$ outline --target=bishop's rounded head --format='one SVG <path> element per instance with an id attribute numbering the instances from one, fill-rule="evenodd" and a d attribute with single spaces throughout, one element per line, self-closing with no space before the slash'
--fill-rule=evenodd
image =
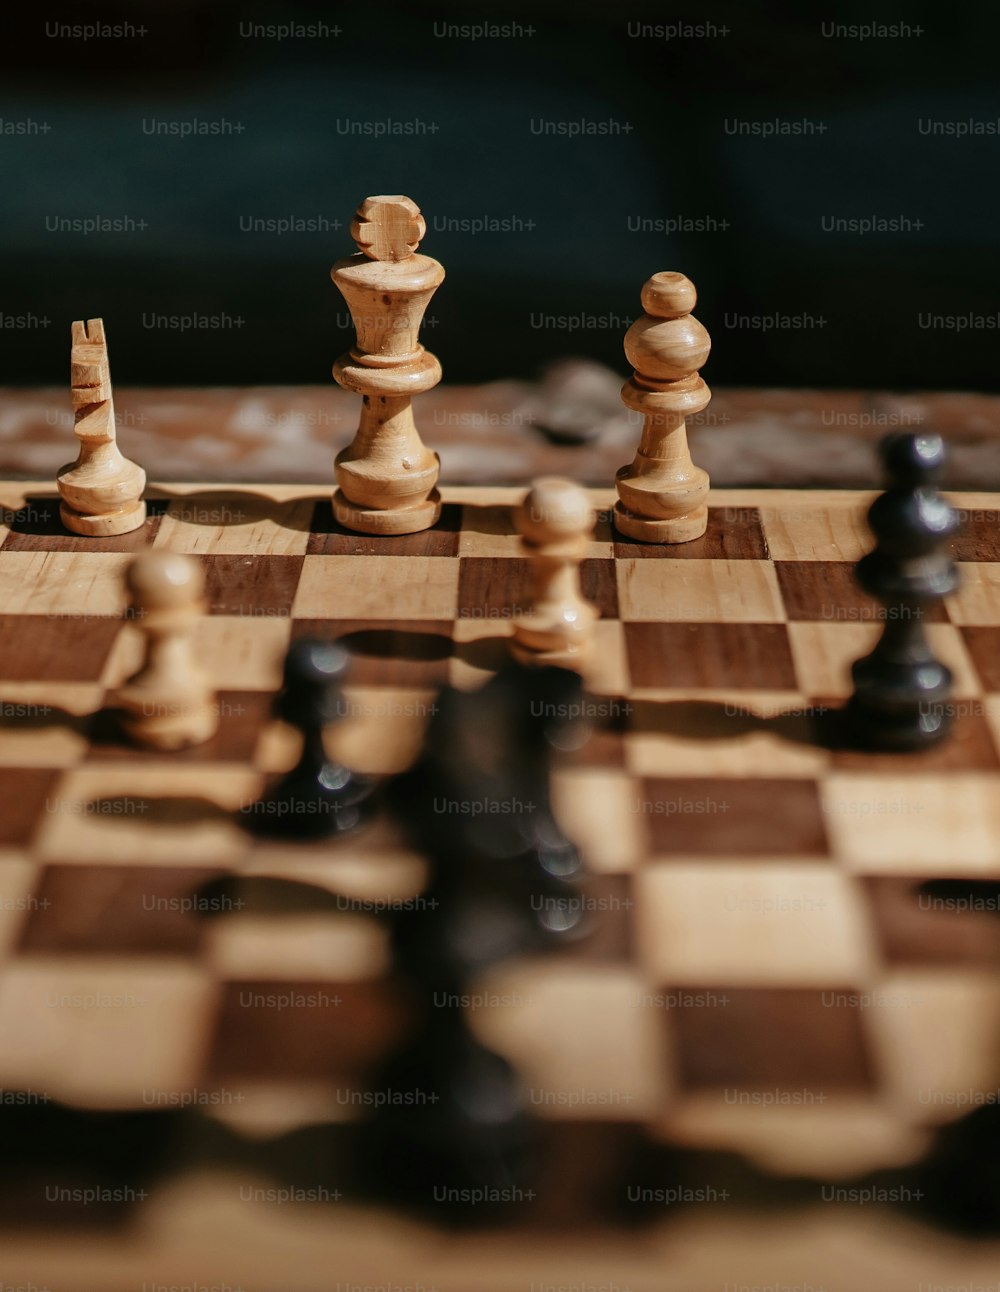
<path id="1" fill-rule="evenodd" d="M 128 567 L 125 576 L 126 588 L 134 605 L 147 610 L 171 609 L 197 603 L 203 594 L 204 576 L 201 564 L 193 558 L 178 552 L 160 551 L 146 551 L 135 557 Z"/>
<path id="2" fill-rule="evenodd" d="M 658 318 L 674 318 L 690 313 L 696 304 L 697 296 L 695 286 L 684 274 L 674 271 L 662 271 L 655 274 L 644 284 L 641 294 L 641 304 L 646 313 Z"/>
<path id="3" fill-rule="evenodd" d="M 623 341 L 627 359 L 639 376 L 656 381 L 676 381 L 696 374 L 707 360 L 711 347 L 709 334 L 702 324 L 689 313 L 696 300 L 694 285 L 683 274 L 665 270 L 649 278 L 642 290 L 643 315 L 632 324 Z"/>
<path id="4" fill-rule="evenodd" d="M 938 476 L 946 461 L 946 451 L 943 438 L 937 433 L 894 433 L 883 438 L 880 445 L 880 453 L 885 470 L 891 485 L 897 488 L 913 488 L 932 483 Z"/>
<path id="5" fill-rule="evenodd" d="M 588 496 L 582 487 L 568 480 L 554 477 L 546 477 L 535 481 L 517 509 L 516 522 L 519 532 L 530 544 L 541 545 L 558 542 L 564 539 L 591 534 L 594 524 L 594 515 Z"/>

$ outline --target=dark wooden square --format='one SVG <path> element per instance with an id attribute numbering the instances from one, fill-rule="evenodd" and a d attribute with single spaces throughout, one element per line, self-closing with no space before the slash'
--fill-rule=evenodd
<path id="1" fill-rule="evenodd" d="M 712 985 L 713 1005 L 680 1004 L 670 1011 L 682 1084 L 686 1088 L 717 1088 L 728 1102 L 739 1103 L 741 1092 L 777 1089 L 801 1093 L 803 1103 L 809 1102 L 809 1091 L 820 1108 L 830 1092 L 871 1088 L 872 1070 L 856 987 L 831 986 L 829 991 L 789 988 L 734 988 Z"/>
<path id="2" fill-rule="evenodd" d="M 28 496 L 25 507 L 10 515 L 10 530 L 2 544 L 2 551 L 107 552 L 138 552 L 153 544 L 169 502 L 163 499 L 147 500 L 147 518 L 144 525 L 124 535 L 104 537 L 87 537 L 72 533 L 63 526 L 59 514 L 59 496 L 53 495 Z"/>
<path id="3" fill-rule="evenodd" d="M 436 687 L 448 682 L 449 663 L 453 650 L 451 621 L 347 620 L 322 620 L 294 619 L 292 625 L 292 639 L 307 637 L 323 640 L 341 640 L 353 655 L 349 681 L 354 684 L 399 687 Z"/>
<path id="4" fill-rule="evenodd" d="M 205 567 L 206 588 L 205 592 L 210 614 L 249 617 L 290 615 L 302 568 L 304 557 L 296 555 L 274 555 L 258 556 L 239 554 L 213 554 L 200 557 Z"/>
<path id="5" fill-rule="evenodd" d="M 848 562 L 805 561 L 776 561 L 774 566 L 789 620 L 840 623 L 874 622 L 881 625 L 884 621 L 884 608 L 858 586 L 854 574 L 854 565 Z M 925 616 L 927 622 L 947 621 L 947 612 L 942 604 L 928 609 Z"/>
<path id="6" fill-rule="evenodd" d="M 954 559 L 965 562 L 1000 562 L 1000 511 L 988 509 L 957 509 L 963 527 L 952 543 Z"/>
<path id="7" fill-rule="evenodd" d="M 385 984 L 373 982 L 287 981 L 235 981 L 224 985 L 209 1073 L 216 1080 L 308 1078 L 331 1080 L 367 1074 L 374 1062 L 385 1054 L 403 1022 L 399 1005 Z"/>
<path id="8" fill-rule="evenodd" d="M 317 503 L 312 522 L 312 529 L 307 548 L 307 555 L 433 556 L 454 557 L 458 554 L 462 509 L 458 504 L 443 504 L 438 522 L 432 527 L 414 534 L 392 536 L 362 535 L 346 529 L 335 520 L 330 500 Z"/>
<path id="9" fill-rule="evenodd" d="M 0 685 L 5 681 L 93 682 L 98 680 L 114 641 L 122 625 L 122 620 L 111 617 L 84 618 L 75 616 L 58 617 L 0 614 Z"/>
<path id="10" fill-rule="evenodd" d="M 530 559 L 517 557 L 463 557 L 459 562 L 458 617 L 505 620 L 531 610 Z M 583 560 L 580 569 L 580 583 L 584 598 L 596 605 L 603 618 L 618 618 L 617 586 L 614 561 L 608 559 L 594 558 Z"/>
<path id="11" fill-rule="evenodd" d="M 579 939 L 568 943 L 565 949 L 567 955 L 587 960 L 629 962 L 633 959 L 634 922 L 635 904 L 631 875 L 594 874 L 588 877 L 583 884 L 577 897 L 583 919 Z"/>
<path id="12" fill-rule="evenodd" d="M 1000 885 L 996 881 L 961 879 L 934 881 L 916 877 L 865 877 L 869 908 L 885 958 L 890 962 L 917 965 L 995 966 L 1000 963 Z"/>
<path id="13" fill-rule="evenodd" d="M 629 805 L 647 827 L 651 851 L 656 854 L 730 857 L 826 857 L 829 851 L 817 785 L 812 779 L 644 778 L 636 783 L 635 800 Z"/>
<path id="14" fill-rule="evenodd" d="M 748 690 L 796 690 L 797 681 L 785 624 L 727 623 L 710 622 L 680 623 L 650 621 L 624 623 L 624 634 L 631 681 L 634 687 L 655 687 Z"/>
<path id="15" fill-rule="evenodd" d="M 965 626 L 960 629 L 966 647 L 986 692 L 1000 692 L 1000 627 L 986 626 Z"/>
<path id="16" fill-rule="evenodd" d="M 113 954 L 193 954 L 200 946 L 202 926 L 193 905 L 200 887 L 217 876 L 217 871 L 180 866 L 172 867 L 50 865 L 46 868 L 22 936 L 21 950 L 35 952 Z"/>
<path id="17" fill-rule="evenodd" d="M 855 770 L 878 775 L 916 775 L 931 772 L 1000 771 L 1000 761 L 991 731 L 984 714 L 982 700 L 949 700 L 948 707 L 954 716 L 953 724 L 947 736 L 927 749 L 914 752 L 884 753 L 835 748 L 831 755 L 832 766 L 838 770 Z M 836 730 L 837 714 L 831 709 L 831 720 L 827 724 L 828 730 Z"/>
<path id="18" fill-rule="evenodd" d="M 45 768 L 5 768 L 0 768 L 0 845 L 28 846 L 46 813 L 58 810 L 57 787 L 62 775 L 61 771 Z"/>
<path id="19" fill-rule="evenodd" d="M 644 544 L 614 531 L 614 558 L 727 559 L 767 559 L 768 551 L 759 509 L 752 507 L 709 507 L 707 529 L 703 536 L 690 542 L 673 544 Z"/>

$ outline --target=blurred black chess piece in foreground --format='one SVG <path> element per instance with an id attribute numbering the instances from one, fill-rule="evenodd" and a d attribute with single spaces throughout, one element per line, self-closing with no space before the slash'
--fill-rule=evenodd
<path id="1" fill-rule="evenodd" d="M 567 741 L 581 711 L 582 685 L 575 671 L 511 665 L 476 692 L 443 691 L 419 763 L 390 786 L 389 804 L 416 847 L 430 859 L 430 881 L 422 897 L 396 916 L 394 939 L 399 974 L 415 995 L 420 1024 L 377 1077 L 385 1096 L 369 1127 L 365 1155 L 374 1188 L 395 1200 L 425 1210 L 434 1206 L 451 1220 L 511 1217 L 529 1191 L 537 1157 L 537 1134 L 514 1068 L 477 1039 L 465 1006 L 481 975 L 501 960 L 549 947 L 583 931 L 582 902 L 575 900 L 582 871 L 581 855 L 555 822 L 549 792 L 550 765 L 557 746 Z"/>

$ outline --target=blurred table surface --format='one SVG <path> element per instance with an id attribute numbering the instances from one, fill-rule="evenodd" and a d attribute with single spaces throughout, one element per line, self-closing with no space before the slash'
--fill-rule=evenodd
<path id="1" fill-rule="evenodd" d="M 948 488 L 1000 489 L 1000 396 L 950 392 L 913 394 L 865 391 L 718 389 L 705 412 L 688 421 L 693 457 L 708 470 L 715 486 L 875 487 L 880 483 L 875 448 L 882 435 L 894 431 L 938 431 L 948 439 L 951 454 L 944 483 Z M 415 417 L 422 436 L 442 457 L 442 481 L 459 484 L 517 484 L 543 474 L 564 475 L 590 485 L 608 484 L 636 449 L 641 421 L 618 400 L 623 375 L 589 362 L 566 360 L 537 382 L 499 381 L 477 386 L 441 386 L 414 400 Z M 332 483 L 332 453 L 350 441 L 357 424 L 359 399 L 330 384 L 322 386 L 227 388 L 115 388 L 120 446 L 156 480 Z M 0 475 L 9 478 L 47 478 L 77 455 L 67 387 L 0 390 Z"/>

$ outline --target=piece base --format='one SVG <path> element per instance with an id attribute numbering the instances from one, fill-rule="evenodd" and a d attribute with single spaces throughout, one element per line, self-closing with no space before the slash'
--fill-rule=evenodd
<path id="1" fill-rule="evenodd" d="M 204 743 L 216 734 L 218 727 L 218 716 L 214 706 L 207 706 L 182 713 L 146 717 L 132 713 L 125 709 L 118 716 L 119 726 L 126 737 L 137 746 L 164 751 L 174 751 Z"/>
<path id="2" fill-rule="evenodd" d="M 78 512 L 72 508 L 64 501 L 60 503 L 60 518 L 63 525 L 74 533 L 89 537 L 100 537 L 122 535 L 133 531 L 141 527 L 147 519 L 147 510 L 145 501 L 141 499 L 117 511 L 101 514 L 89 515 Z"/>
<path id="3" fill-rule="evenodd" d="M 629 511 L 618 500 L 613 509 L 613 522 L 615 529 L 625 536 L 646 543 L 677 544 L 691 541 L 703 536 L 707 530 L 708 514 L 707 506 L 701 506 L 683 516 L 659 520 L 640 517 Z"/>
<path id="4" fill-rule="evenodd" d="M 588 642 L 585 646 L 544 650 L 534 649 L 525 645 L 513 636 L 509 641 L 510 654 L 519 664 L 535 667 L 554 666 L 573 670 L 578 672 L 586 668 L 590 659 L 590 646 Z"/>
<path id="5" fill-rule="evenodd" d="M 913 752 L 932 747 L 948 736 L 952 726 L 952 716 L 945 706 L 939 705 L 936 710 L 918 706 L 911 714 L 887 713 L 869 706 L 854 695 L 842 711 L 844 733 L 850 745 L 863 750 L 894 752 Z"/>
<path id="6" fill-rule="evenodd" d="M 393 536 L 419 532 L 431 527 L 438 521 L 441 511 L 441 498 L 437 488 L 433 490 L 426 500 L 416 504 L 390 509 L 373 509 L 356 506 L 347 499 L 342 490 L 338 490 L 334 493 L 332 502 L 334 515 L 338 523 L 345 528 L 365 534 Z"/>

